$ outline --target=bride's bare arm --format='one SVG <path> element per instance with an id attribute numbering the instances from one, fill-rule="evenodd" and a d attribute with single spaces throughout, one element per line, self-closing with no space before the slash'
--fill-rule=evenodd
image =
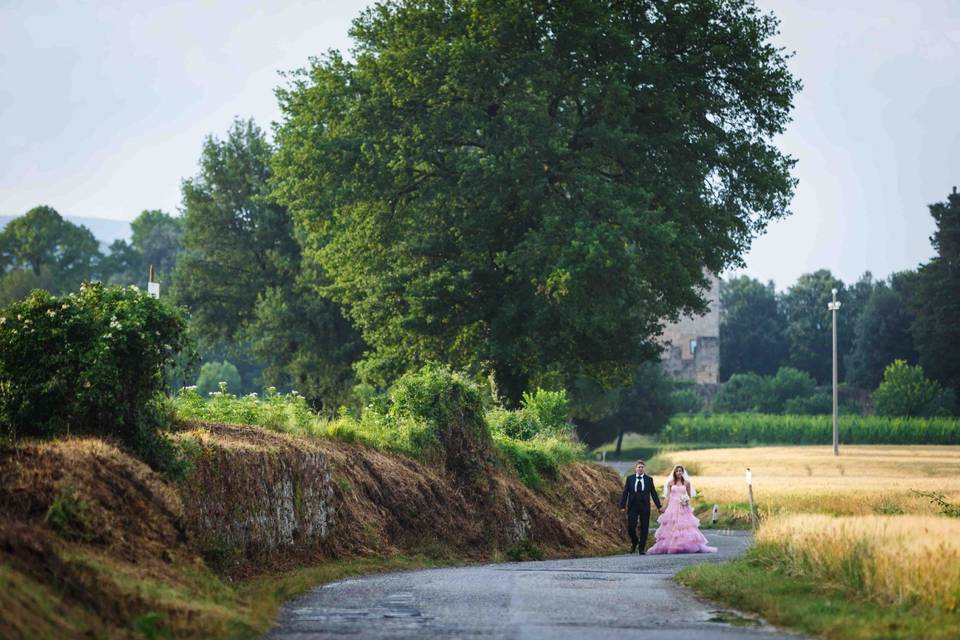
<path id="1" fill-rule="evenodd" d="M 688 495 L 688 497 L 692 497 L 691 489 L 691 485 L 689 481 L 685 481 L 685 488 Z"/>

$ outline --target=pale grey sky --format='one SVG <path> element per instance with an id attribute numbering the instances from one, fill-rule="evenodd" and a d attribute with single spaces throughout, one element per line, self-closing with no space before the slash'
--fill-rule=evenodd
<path id="1" fill-rule="evenodd" d="M 281 81 L 276 72 L 304 66 L 309 56 L 349 47 L 348 23 L 368 2 L 346 1 L 69 2 L 0 0 L 0 214 L 19 214 L 42 202 L 72 215 L 130 220 L 146 207 L 177 211 L 181 179 L 195 173 L 203 136 L 224 133 L 234 116 L 253 117 L 265 129 L 280 116 L 272 91 Z M 746 257 L 747 273 L 786 288 L 802 273 L 826 267 L 849 283 L 869 269 L 879 278 L 927 260 L 932 253 L 928 238 L 934 227 L 925 205 L 943 199 L 960 177 L 960 0 L 757 0 L 761 8 L 774 11 L 782 20 L 779 44 L 797 53 L 790 66 L 806 85 L 795 101 L 794 120 L 779 145 L 800 160 L 795 173 L 800 180 L 791 218 L 774 223 Z"/>

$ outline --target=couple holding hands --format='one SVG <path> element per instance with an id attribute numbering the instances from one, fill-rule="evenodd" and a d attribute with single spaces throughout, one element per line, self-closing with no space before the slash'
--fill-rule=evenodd
<path id="1" fill-rule="evenodd" d="M 635 475 L 627 476 L 620 502 L 620 509 L 627 513 L 628 532 L 632 543 L 631 553 L 652 554 L 716 552 L 717 548 L 707 545 L 706 539 L 699 530 L 699 520 L 694 515 L 690 500 L 695 494 L 683 465 L 675 465 L 664 488 L 666 506 L 662 507 L 652 477 L 645 474 L 645 461 L 637 460 Z M 651 497 L 659 513 L 658 527 L 655 533 L 655 544 L 646 552 L 646 546 L 649 530 Z M 639 538 L 636 531 L 638 523 L 640 527 Z"/>

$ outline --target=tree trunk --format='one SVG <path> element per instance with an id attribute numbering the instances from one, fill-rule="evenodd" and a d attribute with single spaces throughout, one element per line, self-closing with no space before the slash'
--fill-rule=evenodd
<path id="1" fill-rule="evenodd" d="M 625 431 L 623 427 L 621 427 L 618 432 L 618 437 L 617 439 L 615 453 L 618 459 L 619 459 L 621 451 L 622 442 L 624 435 Z"/>

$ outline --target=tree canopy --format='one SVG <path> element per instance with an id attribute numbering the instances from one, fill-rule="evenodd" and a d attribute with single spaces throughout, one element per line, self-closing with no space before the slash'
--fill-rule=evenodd
<path id="1" fill-rule="evenodd" d="M 787 356 L 787 342 L 785 334 L 786 321 L 779 304 L 773 282 L 764 284 L 758 280 L 741 275 L 721 282 L 721 320 L 719 337 L 720 345 L 720 379 L 725 382 L 732 374 L 751 372 L 763 375 L 773 375 Z"/>
<path id="2" fill-rule="evenodd" d="M 0 233 L 0 267 L 4 271 L 30 270 L 35 277 L 27 279 L 39 286 L 53 285 L 58 293 L 79 287 L 80 282 L 91 277 L 101 256 L 98 241 L 88 229 L 65 220 L 56 210 L 48 206 L 38 206 L 8 223 Z"/>
<path id="3" fill-rule="evenodd" d="M 504 394 L 515 403 L 531 378 L 554 371 L 627 382 L 640 363 L 658 358 L 657 336 L 662 319 L 703 310 L 704 267 L 717 273 L 735 263 L 769 221 L 784 215 L 793 190 L 792 161 L 770 142 L 784 128 L 798 84 L 787 69 L 785 53 L 770 43 L 778 22 L 746 0 L 706 2 L 473 0 L 410 2 L 376 4 L 353 23 L 354 63 L 333 52 L 294 75 L 278 93 L 284 118 L 277 130 L 276 197 L 292 211 L 304 234 L 306 257 L 319 265 L 330 281 L 325 291 L 343 305 L 371 348 L 360 371 L 368 380 L 381 383 L 422 362 L 436 360 L 476 371 L 491 371 Z"/>
<path id="4" fill-rule="evenodd" d="M 258 296 L 269 287 L 292 282 L 298 268 L 299 248 L 292 235 L 292 224 L 286 208 L 268 201 L 271 149 L 262 131 L 251 121 L 236 120 L 223 141 L 210 136 L 203 145 L 199 175 L 183 182 L 183 252 L 177 261 L 174 279 L 174 295 L 177 301 L 191 309 L 193 328 L 206 346 L 237 343 L 242 326 L 253 319 Z"/>
<path id="5" fill-rule="evenodd" d="M 945 202 L 933 204 L 929 208 L 938 228 L 930 239 L 936 254 L 927 264 L 919 268 L 909 298 L 909 303 L 915 315 L 911 330 L 923 370 L 935 380 L 960 395 L 960 351 L 957 347 L 960 342 L 960 304 L 960 196 L 955 187 Z"/>

